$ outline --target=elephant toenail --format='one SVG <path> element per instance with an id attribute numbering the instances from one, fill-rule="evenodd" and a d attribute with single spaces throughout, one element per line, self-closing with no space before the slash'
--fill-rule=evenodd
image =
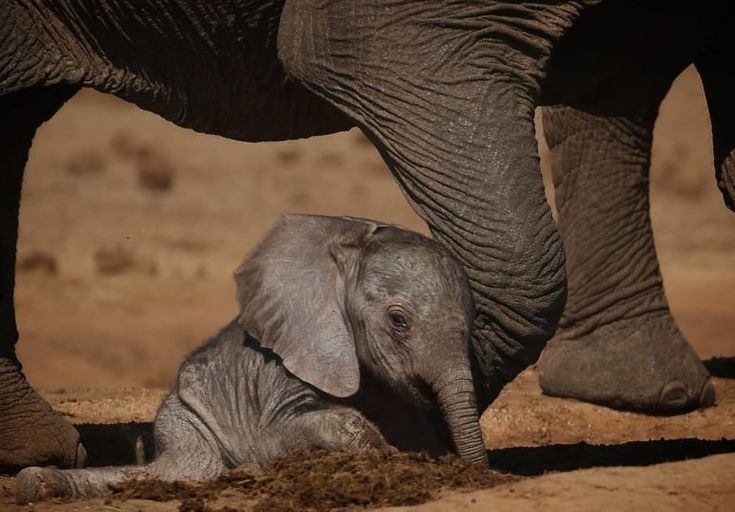
<path id="1" fill-rule="evenodd" d="M 707 379 L 703 387 L 702 391 L 700 395 L 700 406 L 712 406 L 715 402 L 715 390 L 713 385 L 710 379 Z"/>
<path id="2" fill-rule="evenodd" d="M 672 380 L 664 386 L 660 394 L 659 405 L 662 409 L 672 410 L 670 409 L 679 409 L 685 407 L 688 401 L 687 387 L 685 383 L 679 380 Z"/>

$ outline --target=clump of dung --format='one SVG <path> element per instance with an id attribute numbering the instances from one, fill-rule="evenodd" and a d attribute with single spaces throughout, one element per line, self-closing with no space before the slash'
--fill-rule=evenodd
<path id="1" fill-rule="evenodd" d="M 414 505 L 436 498 L 441 491 L 451 489 L 465 489 L 470 490 L 486 488 L 513 481 L 517 478 L 470 464 L 454 456 L 443 457 L 437 460 L 421 453 L 386 453 L 368 452 L 356 454 L 318 450 L 296 452 L 281 459 L 256 476 L 244 469 L 235 469 L 210 482 L 197 483 L 142 481 L 131 481 L 115 489 L 118 498 L 151 499 L 161 501 L 176 499 L 182 500 L 181 510 L 200 511 L 234 510 L 230 507 L 220 509 L 209 503 L 225 490 L 233 490 L 243 497 L 258 499 L 250 510 L 257 512 L 315 511 L 388 506 Z"/>
<path id="2" fill-rule="evenodd" d="M 34 250 L 19 257 L 16 264 L 16 268 L 19 273 L 37 273 L 49 276 L 54 276 L 58 274 L 58 262 L 54 255 L 44 251 Z"/>

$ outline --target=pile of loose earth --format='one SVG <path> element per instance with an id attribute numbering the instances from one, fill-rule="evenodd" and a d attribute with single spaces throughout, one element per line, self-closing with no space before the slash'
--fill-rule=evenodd
<path id="1" fill-rule="evenodd" d="M 438 460 L 416 453 L 380 453 L 368 452 L 355 455 L 341 452 L 315 451 L 298 451 L 280 460 L 263 472 L 255 475 L 245 469 L 235 469 L 210 482 L 194 483 L 143 480 L 131 481 L 115 489 L 115 499 L 142 499 L 158 501 L 181 500 L 181 511 L 234 510 L 229 504 L 223 508 L 215 506 L 216 499 L 224 493 L 234 492 L 242 500 L 258 500 L 251 506 L 253 511 L 326 510 L 360 507 L 370 508 L 384 506 L 415 505 L 436 498 L 442 491 L 452 489 L 482 489 L 513 481 L 518 478 L 473 465 L 451 455 Z"/>

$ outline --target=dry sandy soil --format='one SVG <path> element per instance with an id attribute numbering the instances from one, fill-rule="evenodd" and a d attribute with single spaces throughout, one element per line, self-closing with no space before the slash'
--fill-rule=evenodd
<path id="1" fill-rule="evenodd" d="M 426 226 L 412 212 L 374 149 L 355 131 L 303 141 L 251 145 L 186 131 L 111 97 L 83 91 L 38 132 L 25 178 L 21 219 L 17 300 L 21 337 L 19 353 L 32 384 L 42 389 L 52 404 L 80 425 L 94 464 L 135 462 L 137 440 L 149 443 L 150 421 L 183 356 L 232 317 L 236 307 L 230 273 L 272 222 L 284 211 L 372 217 L 424 231 Z M 423 510 L 563 510 L 578 509 L 726 510 L 735 496 L 735 315 L 735 218 L 723 207 L 714 183 L 708 121 L 700 83 L 691 70 L 680 77 L 662 109 L 656 133 L 652 177 L 652 212 L 657 245 L 672 309 L 682 329 L 715 375 L 717 406 L 680 416 L 654 417 L 613 411 L 586 404 L 541 396 L 533 367 L 511 384 L 482 418 L 484 432 L 495 468 L 521 477 L 487 490 L 448 495 L 419 507 Z M 35 504 L 34 510 L 177 510 L 179 501 L 115 500 Z M 12 509 L 12 477 L 0 478 L 0 509 Z M 211 506 L 250 506 L 232 492 Z"/>

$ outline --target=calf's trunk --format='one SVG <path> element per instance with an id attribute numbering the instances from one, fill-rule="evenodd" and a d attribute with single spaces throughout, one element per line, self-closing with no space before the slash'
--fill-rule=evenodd
<path id="1" fill-rule="evenodd" d="M 452 370 L 444 373 L 444 379 L 436 383 L 434 387 L 439 406 L 448 425 L 455 448 L 460 457 L 474 464 L 488 465 L 487 455 L 479 423 L 479 417 L 471 372 L 468 364 L 453 365 Z"/>

